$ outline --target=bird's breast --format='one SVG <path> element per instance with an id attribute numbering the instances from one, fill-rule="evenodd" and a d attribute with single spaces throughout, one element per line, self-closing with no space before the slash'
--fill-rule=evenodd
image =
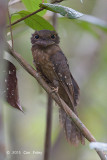
<path id="1" fill-rule="evenodd" d="M 36 65 L 40 66 L 40 69 L 41 67 L 43 74 L 52 82 L 55 78 L 56 80 L 56 75 L 55 74 L 53 65 L 50 60 L 50 54 L 46 52 L 42 51 L 44 50 L 39 51 L 41 50 L 36 50 L 32 52 L 34 53 L 33 54 L 34 60 L 36 64 Z"/>

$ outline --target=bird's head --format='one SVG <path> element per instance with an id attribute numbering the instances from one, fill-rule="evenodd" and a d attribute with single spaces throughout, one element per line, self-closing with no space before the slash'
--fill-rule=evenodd
<path id="1" fill-rule="evenodd" d="M 40 47 L 45 48 L 54 44 L 58 44 L 59 42 L 59 38 L 58 34 L 54 31 L 46 30 L 41 30 L 39 31 L 35 31 L 33 35 L 32 33 L 31 41 L 32 45 L 38 45 Z"/>

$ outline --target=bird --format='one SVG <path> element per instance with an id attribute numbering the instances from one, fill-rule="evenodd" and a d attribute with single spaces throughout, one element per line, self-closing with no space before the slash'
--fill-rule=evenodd
<path id="1" fill-rule="evenodd" d="M 35 66 L 37 71 L 42 77 L 49 86 L 57 90 L 57 93 L 59 97 L 63 100 L 74 113 L 78 116 L 77 110 L 77 106 L 79 99 L 80 91 L 79 87 L 77 83 L 73 77 L 70 71 L 69 66 L 67 59 L 64 54 L 59 45 L 60 39 L 58 35 L 54 29 L 53 31 L 47 30 L 38 30 L 40 31 L 36 31 L 32 34 L 31 41 L 32 46 L 31 49 L 33 58 L 34 66 Z M 81 131 L 80 130 L 73 121 L 60 106 L 59 108 L 59 119 L 65 133 L 67 141 L 71 144 L 75 145 L 76 147 L 79 143 L 83 144 L 85 143 L 85 139 Z"/>

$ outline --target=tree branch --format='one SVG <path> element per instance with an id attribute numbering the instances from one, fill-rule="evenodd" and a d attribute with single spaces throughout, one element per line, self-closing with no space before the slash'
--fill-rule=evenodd
<path id="1" fill-rule="evenodd" d="M 35 14 L 44 10 L 46 8 L 41 8 L 37 10 L 26 16 L 19 19 L 13 23 L 11 25 L 12 26 L 26 19 Z M 56 1 L 53 1 L 52 4 L 56 3 Z M 10 24 L 6 27 L 9 28 L 10 26 Z M 45 0 L 43 0 L 43 1 L 44 1 Z M 62 1 L 63 0 L 61 0 L 61 1 Z"/>
<path id="2" fill-rule="evenodd" d="M 41 8 L 37 10 L 26 16 L 19 19 L 13 23 L 11 25 L 12 26 L 24 20 L 37 13 L 45 9 L 43 8 Z M 10 27 L 10 25 L 9 25 L 6 27 Z"/>
<path id="3" fill-rule="evenodd" d="M 61 98 L 59 102 L 59 97 L 55 94 L 57 93 L 52 93 L 52 90 L 51 89 L 38 73 L 20 56 L 22 55 L 19 55 L 16 51 L 12 50 L 11 46 L 9 44 L 8 47 L 8 51 L 22 66 L 27 72 L 33 76 L 44 89 L 49 95 L 50 93 L 52 97 L 58 105 L 64 109 L 65 111 L 78 127 L 81 131 L 85 137 L 89 142 L 96 142 L 96 140 L 90 132 L 80 120 L 74 113 Z M 95 149 L 101 159 L 102 160 L 106 160 L 105 154 L 101 151 L 100 151 L 97 149 Z"/>

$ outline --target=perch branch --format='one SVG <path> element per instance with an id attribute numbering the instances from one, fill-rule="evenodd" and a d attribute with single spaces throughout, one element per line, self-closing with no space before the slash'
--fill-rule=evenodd
<path id="1" fill-rule="evenodd" d="M 17 51 L 12 50 L 11 46 L 9 44 L 8 46 L 8 51 L 22 66 L 25 70 L 33 76 L 44 89 L 48 94 L 52 94 L 52 97 L 58 105 L 64 109 L 65 111 L 78 127 L 81 131 L 85 137 L 89 142 L 96 142 L 96 140 L 90 132 L 80 120 L 74 113 L 61 98 L 60 101 L 61 99 L 61 104 L 58 97 L 54 92 L 53 94 L 51 89 L 38 73 L 34 70 L 34 68 L 29 65 L 21 56 L 21 55 L 16 52 Z M 101 151 L 100 152 L 97 148 L 96 151 L 101 159 L 102 160 L 106 160 L 105 154 Z"/>

